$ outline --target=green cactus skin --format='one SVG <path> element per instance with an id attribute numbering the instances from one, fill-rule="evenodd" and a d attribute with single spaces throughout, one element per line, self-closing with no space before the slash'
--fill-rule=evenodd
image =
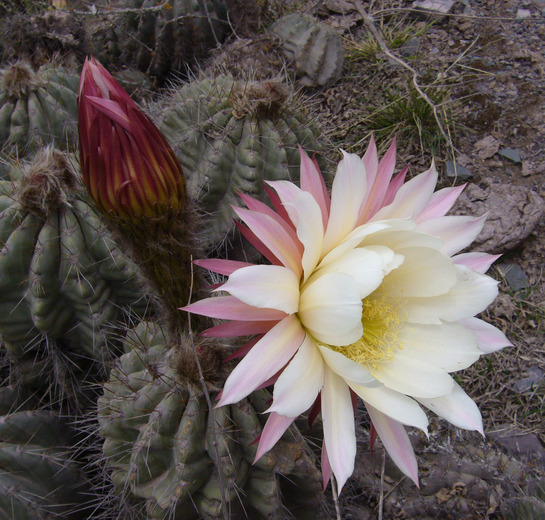
<path id="1" fill-rule="evenodd" d="M 259 414 L 267 408 L 270 394 L 261 390 L 240 403 L 216 409 L 210 414 L 200 386 L 182 381 L 177 371 L 169 366 L 166 334 L 155 323 L 142 322 L 126 335 L 125 353 L 117 362 L 98 402 L 100 433 L 104 439 L 103 452 L 115 488 L 145 501 L 148 518 L 190 519 L 194 518 L 213 519 L 222 518 L 220 471 L 226 500 L 234 518 L 268 519 L 285 518 L 282 513 L 280 475 L 285 475 L 294 484 L 300 485 L 299 493 L 315 500 L 315 507 L 320 501 L 320 477 L 295 429 L 290 429 L 276 447 L 253 464 L 258 444 L 252 444 L 261 433 L 263 420 Z M 244 509 L 246 516 L 239 516 Z"/>
<path id="2" fill-rule="evenodd" d="M 75 443 L 66 421 L 56 416 L 53 412 L 45 410 L 26 410 L 28 403 L 20 400 L 16 391 L 10 387 L 2 387 L 0 391 L 0 400 L 2 411 L 0 419 L 0 520 L 48 520 L 54 518 L 60 518 L 74 520 L 88 518 L 89 511 L 84 504 L 89 502 L 89 486 L 78 466 L 70 457 L 68 447 Z"/>
<path id="3" fill-rule="evenodd" d="M 44 65 L 36 71 L 26 62 L 19 62 L 0 70 L 0 142 L 4 144 L 8 153 L 14 148 L 18 153 L 36 150 L 39 146 L 53 143 L 64 148 L 74 146 L 77 141 L 77 105 L 78 75 L 68 69 L 52 64 Z"/>
<path id="4" fill-rule="evenodd" d="M 22 177 L 14 182 L 0 181 L 0 318 L 0 332 L 12 357 L 16 360 L 20 377 L 27 382 L 37 379 L 55 380 L 58 375 L 51 366 L 54 347 L 58 347 L 69 361 L 69 371 L 81 370 L 96 362 L 101 364 L 112 356 L 113 338 L 119 333 L 114 324 L 129 307 L 142 316 L 147 305 L 133 265 L 124 258 L 97 215 L 76 187 L 76 179 L 65 156 L 61 152 L 45 148 L 21 173 L 13 168 L 12 175 Z"/>
<path id="5" fill-rule="evenodd" d="M 205 250 L 220 246 L 233 228 L 233 211 L 231 205 L 241 206 L 237 191 L 259 198 L 264 196 L 264 180 L 298 180 L 300 163 L 298 144 L 311 153 L 322 148 L 317 138 L 318 132 L 304 112 L 291 100 L 286 86 L 277 81 L 255 82 L 236 81 L 228 76 L 219 76 L 214 79 L 203 79 L 183 86 L 161 102 L 156 121 L 177 155 L 186 175 L 189 194 L 196 202 L 203 221 L 198 235 Z"/>
<path id="6" fill-rule="evenodd" d="M 272 32 L 282 39 L 284 46 L 284 51 L 289 60 L 295 61 L 295 67 L 303 85 L 316 87 L 331 84 L 338 80 L 341 74 L 344 61 L 344 52 L 341 37 L 333 28 L 317 20 L 311 16 L 297 13 L 292 13 L 278 20 L 271 28 Z"/>

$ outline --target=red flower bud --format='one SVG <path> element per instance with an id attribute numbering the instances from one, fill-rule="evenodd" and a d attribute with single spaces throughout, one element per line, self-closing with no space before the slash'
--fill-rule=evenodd
<path id="1" fill-rule="evenodd" d="M 81 168 L 84 184 L 99 210 L 110 216 L 130 220 L 136 217 L 157 217 L 177 214 L 185 209 L 185 180 L 181 166 L 167 141 L 150 119 L 142 113 L 129 96 L 102 65 L 91 57 L 84 64 L 80 80 L 78 99 Z"/>

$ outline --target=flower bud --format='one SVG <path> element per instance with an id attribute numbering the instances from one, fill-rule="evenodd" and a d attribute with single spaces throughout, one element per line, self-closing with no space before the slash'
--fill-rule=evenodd
<path id="1" fill-rule="evenodd" d="M 110 217 L 125 220 L 133 220 L 144 217 L 166 217 L 178 214 L 185 210 L 185 180 L 181 166 L 167 141 L 150 119 L 142 112 L 106 69 L 91 57 L 84 64 L 80 80 L 78 97 L 80 154 L 83 181 L 97 208 Z"/>

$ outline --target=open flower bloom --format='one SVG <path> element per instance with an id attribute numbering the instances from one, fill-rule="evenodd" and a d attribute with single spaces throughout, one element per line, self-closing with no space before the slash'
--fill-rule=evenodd
<path id="1" fill-rule="evenodd" d="M 272 265 L 256 265 L 220 259 L 198 260 L 198 265 L 229 277 L 216 291 L 226 293 L 188 305 L 182 310 L 230 321 L 205 331 L 204 335 L 222 337 L 257 334 L 257 338 L 237 353 L 244 357 L 226 380 L 218 406 L 236 402 L 258 388 L 275 383 L 270 414 L 260 439 L 257 458 L 270 449 L 300 413 L 321 408 L 324 435 L 322 466 L 325 484 L 334 473 L 340 489 L 353 471 L 356 448 L 353 404 L 357 395 L 363 400 L 375 429 L 396 465 L 417 484 L 417 464 L 404 424 L 426 430 L 428 421 L 422 405 L 459 427 L 483 432 L 480 410 L 448 373 L 468 367 L 482 355 L 510 345 L 503 333 L 474 316 L 484 310 L 497 296 L 497 282 L 483 274 L 497 257 L 483 253 L 457 253 L 468 246 L 482 229 L 485 217 L 445 216 L 464 187 L 447 188 L 434 192 L 438 176 L 434 166 L 404 184 L 406 169 L 392 179 L 395 162 L 395 142 L 379 163 L 373 140 L 363 158 L 344 152 L 329 196 L 316 164 L 301 152 L 301 188 L 287 181 L 270 182 L 273 208 L 241 194 L 248 209 L 235 208 L 245 235 Z"/>
<path id="2" fill-rule="evenodd" d="M 83 182 L 97 207 L 108 216 L 131 220 L 135 217 L 161 217 L 182 211 L 185 207 L 185 180 L 181 166 L 167 141 L 150 119 L 142 113 L 130 97 L 101 64 L 92 58 L 85 61 L 80 80 L 78 98 L 80 157 Z"/>

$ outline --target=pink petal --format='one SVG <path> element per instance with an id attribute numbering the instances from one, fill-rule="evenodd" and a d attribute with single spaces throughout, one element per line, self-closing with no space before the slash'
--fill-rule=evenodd
<path id="1" fill-rule="evenodd" d="M 250 266 L 255 264 L 238 261 L 222 259 L 199 259 L 192 262 L 198 266 L 213 272 L 227 276 L 231 275 L 232 273 L 241 268 Z"/>
<path id="2" fill-rule="evenodd" d="M 360 212 L 360 216 L 357 223 L 361 224 L 367 222 L 382 207 L 384 198 L 394 171 L 396 159 L 396 139 L 394 139 L 388 150 L 378 165 L 377 172 L 373 184 L 366 197 L 364 207 Z"/>
<path id="3" fill-rule="evenodd" d="M 276 265 L 282 265 L 282 263 L 263 243 L 252 230 L 245 225 L 238 221 L 234 221 L 236 226 L 240 232 L 252 246 L 268 260 L 271 264 Z"/>
<path id="4" fill-rule="evenodd" d="M 514 345 L 506 338 L 504 333 L 492 325 L 477 318 L 472 317 L 467 319 L 461 320 L 458 323 L 468 328 L 477 336 L 477 340 L 479 344 L 479 348 L 483 353 L 488 354 Z"/>
<path id="5" fill-rule="evenodd" d="M 468 216 L 446 216 L 442 217 L 432 218 L 420 223 L 417 227 L 417 230 L 439 237 L 444 242 L 440 250 L 446 255 L 451 256 L 470 245 L 477 237 L 482 230 L 487 216 L 476 218 Z"/>
<path id="6" fill-rule="evenodd" d="M 324 376 L 324 386 L 321 394 L 322 402 L 322 412 L 324 439 L 330 464 L 338 484 L 339 493 L 348 479 L 353 474 L 356 449 L 356 444 L 354 416 L 350 391 L 344 380 L 325 367 Z"/>
<path id="7" fill-rule="evenodd" d="M 236 213 L 272 254 L 281 261 L 284 266 L 290 269 L 300 277 L 302 271 L 301 264 L 301 255 L 298 243 L 294 241 L 290 233 L 286 231 L 285 227 L 276 220 L 268 215 L 257 212 L 234 207 Z"/>
<path id="8" fill-rule="evenodd" d="M 322 444 L 321 463 L 322 474 L 323 480 L 323 490 L 325 491 L 326 488 L 333 472 L 331 466 L 327 452 L 326 443 L 325 445 L 325 439 Z"/>
<path id="9" fill-rule="evenodd" d="M 261 384 L 275 374 L 289 362 L 303 341 L 305 333 L 296 317 L 290 315 L 281 321 L 259 340 L 231 373 L 225 383 L 221 399 L 218 406 L 235 403 L 247 396 Z"/>
<path id="10" fill-rule="evenodd" d="M 324 252 L 328 252 L 344 239 L 357 226 L 360 209 L 365 197 L 367 186 L 365 171 L 365 167 L 362 160 L 355 154 L 348 154 L 343 152 L 344 156 L 338 166 L 332 189 L 330 216 L 324 238 Z"/>
<path id="11" fill-rule="evenodd" d="M 230 321 L 207 329 L 200 333 L 200 336 L 207 337 L 234 337 L 261 334 L 269 331 L 278 321 Z"/>
<path id="12" fill-rule="evenodd" d="M 467 253 L 463 253 L 452 257 L 453 262 L 458 265 L 463 265 L 479 273 L 484 274 L 487 272 L 490 267 L 501 255 L 492 255 L 487 253 L 475 252 L 471 252 Z"/>
<path id="13" fill-rule="evenodd" d="M 222 361 L 222 363 L 226 363 L 232 360 L 241 358 L 245 356 L 255 345 L 263 336 L 258 336 L 247 343 L 235 351 Z M 217 395 L 217 399 L 221 399 L 221 395 Z"/>
<path id="14" fill-rule="evenodd" d="M 282 436 L 295 419 L 281 416 L 274 412 L 272 412 L 267 420 L 260 437 L 258 448 L 256 453 L 255 462 L 264 454 L 271 449 Z"/>
<path id="15" fill-rule="evenodd" d="M 301 161 L 301 166 L 300 179 L 301 189 L 311 194 L 317 203 L 321 211 L 322 217 L 322 223 L 325 230 L 329 216 L 329 210 L 330 200 L 324 180 L 322 176 L 313 162 L 299 145 Z"/>
<path id="16" fill-rule="evenodd" d="M 379 411 L 367 403 L 365 404 L 371 420 L 385 448 L 398 468 L 418 486 L 418 467 L 415 455 L 409 438 L 403 425 Z"/>
<path id="17" fill-rule="evenodd" d="M 362 159 L 363 163 L 364 163 L 367 177 L 367 184 L 368 182 L 367 190 L 369 194 L 373 187 L 378 171 L 378 156 L 377 149 L 373 135 L 371 135 L 370 141 L 367 149 Z M 367 201 L 368 196 L 367 194 L 366 199 Z"/>
<path id="18" fill-rule="evenodd" d="M 397 193 L 404 183 L 409 167 L 407 166 L 397 174 L 391 181 L 389 185 L 382 204 L 383 207 L 388 205 L 392 203 Z"/>
<path id="19" fill-rule="evenodd" d="M 125 130 L 130 133 L 132 132 L 132 126 L 127 114 L 117 102 L 107 99 L 88 95 L 84 97 L 91 105 L 114 122 L 120 125 Z"/>
<path id="20" fill-rule="evenodd" d="M 181 310 L 214 318 L 231 320 L 252 321 L 264 321 L 281 320 L 286 317 L 286 313 L 275 309 L 258 308 L 244 303 L 232 296 L 218 296 L 216 297 L 207 298 L 181 308 Z"/>
<path id="21" fill-rule="evenodd" d="M 429 202 L 416 220 L 417 223 L 433 218 L 444 216 L 451 208 L 467 184 L 464 184 L 460 186 L 445 188 L 437 191 L 431 197 Z"/>
<path id="22" fill-rule="evenodd" d="M 295 229 L 295 228 L 279 197 L 276 192 L 269 187 L 270 186 L 265 185 L 264 188 L 275 210 L 281 218 Z"/>

